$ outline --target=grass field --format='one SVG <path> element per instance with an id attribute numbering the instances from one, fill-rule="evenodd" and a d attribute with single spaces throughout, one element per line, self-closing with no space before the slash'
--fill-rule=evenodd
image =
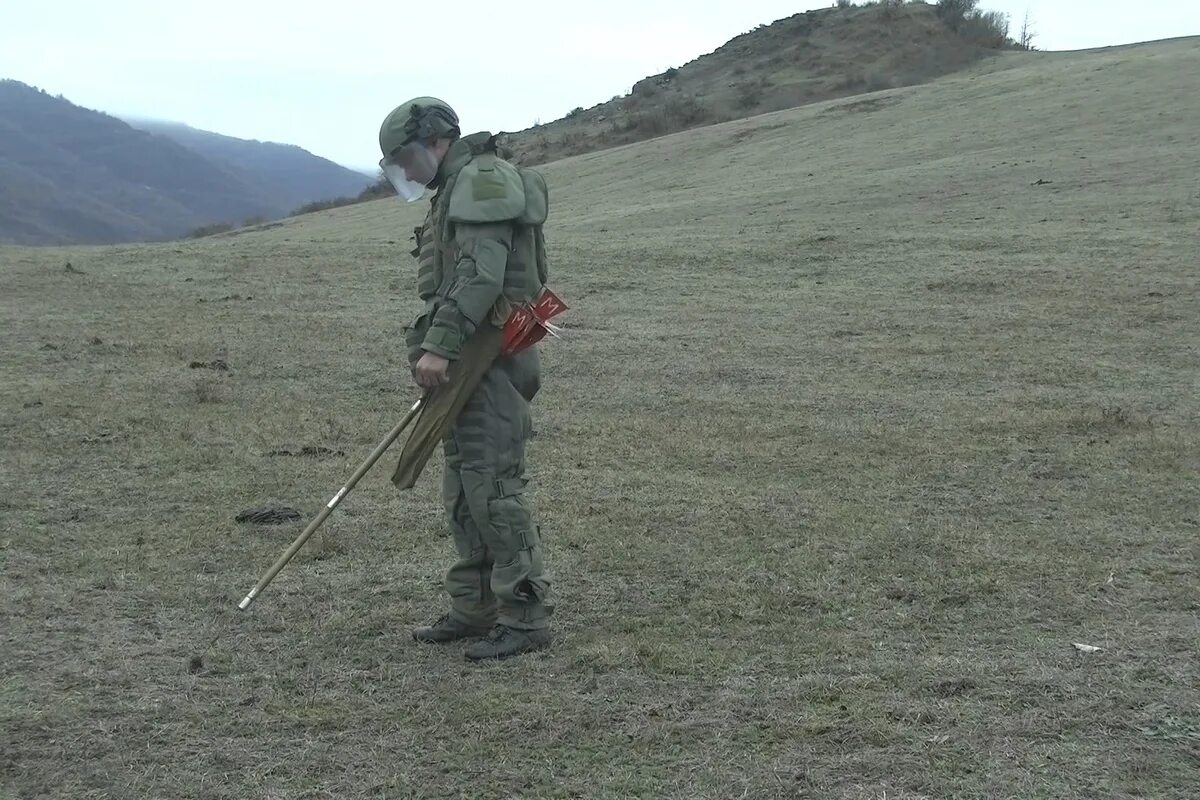
<path id="1" fill-rule="evenodd" d="M 409 237 L 420 212 L 391 200 L 334 210 L 243 233 L 187 243 L 66 250 L 0 249 L 2 579 L 0 609 L 0 798 L 1194 798 L 1200 785 L 1200 509 L 1196 493 L 1200 457 L 1200 39 L 1087 53 L 1009 55 L 936 83 L 772 114 L 551 164 L 553 285 L 571 305 L 566 339 L 548 344 L 531 461 L 558 601 L 553 651 L 513 662 L 471 667 L 457 648 L 416 648 L 407 631 L 443 610 L 439 582 L 453 550 L 442 527 L 436 467 L 405 496 L 388 483 L 391 459 L 370 475 L 249 613 L 234 605 L 304 523 L 250 528 L 233 521 L 242 508 L 276 501 L 313 515 L 412 400 L 399 334 L 415 308 Z"/>

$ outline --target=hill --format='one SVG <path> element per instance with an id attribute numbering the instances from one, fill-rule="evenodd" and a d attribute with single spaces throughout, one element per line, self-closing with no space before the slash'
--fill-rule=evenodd
<path id="1" fill-rule="evenodd" d="M 216 163 L 221 164 L 271 199 L 274 216 L 281 216 L 292 210 L 311 202 L 346 196 L 356 196 L 372 182 L 372 178 L 315 155 L 295 145 L 241 139 L 193 128 L 184 124 L 142 119 L 127 119 L 130 125 L 172 140 Z"/>
<path id="2" fill-rule="evenodd" d="M 586 109 L 578 108 L 565 118 L 511 135 L 511 144 L 525 163 L 546 163 L 562 157 L 656 137 L 677 131 L 865 92 L 917 84 L 957 71 L 994 52 L 1004 37 L 975 26 L 955 30 L 938 18 L 932 5 L 918 2 L 899 6 L 887 4 L 822 9 L 800 13 L 735 37 L 712 53 L 638 82 L 628 94 Z"/>
<path id="3" fill-rule="evenodd" d="M 368 181 L 297 148 L 248 142 L 173 127 L 168 135 L 159 135 L 133 127 L 107 114 L 85 109 L 16 81 L 0 81 L 0 243 L 34 244 L 105 243 L 170 239 L 211 223 L 239 223 L 249 218 L 283 216 L 305 200 L 323 199 L 362 188 Z"/>
<path id="4" fill-rule="evenodd" d="M 207 221 L 237 219 L 270 213 L 269 203 L 235 175 L 174 142 L 135 129 L 110 116 L 82 108 L 15 81 L 0 81 L 0 242 L 32 244 L 145 240 L 177 236 Z"/>
<path id="5" fill-rule="evenodd" d="M 529 463 L 557 599 L 555 647 L 544 655 L 478 669 L 463 664 L 460 648 L 415 648 L 406 631 L 442 612 L 441 577 L 453 554 L 442 529 L 437 469 L 411 493 L 396 495 L 384 459 L 247 615 L 234 606 L 300 526 L 238 526 L 235 513 L 270 501 L 315 514 L 414 398 L 398 339 L 417 308 L 409 234 L 425 210 L 389 200 L 326 211 L 204 240 L 116 248 L 0 249 L 0 534 L 4 752 L 0 793 L 32 797 L 994 798 L 1193 797 L 1200 760 L 1196 477 L 1200 447 L 1196 256 L 1200 249 L 1200 39 L 1082 53 L 1012 53 L 929 83 L 762 115 L 550 163 L 552 284 L 570 304 L 564 337 L 547 344 Z"/>

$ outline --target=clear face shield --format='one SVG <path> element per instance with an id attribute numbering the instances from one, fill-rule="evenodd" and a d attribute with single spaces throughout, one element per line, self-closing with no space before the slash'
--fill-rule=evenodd
<path id="1" fill-rule="evenodd" d="M 419 142 L 410 142 L 380 161 L 379 166 L 400 197 L 407 202 L 414 202 L 422 198 L 428 185 L 435 179 L 439 165 L 438 158 L 429 147 Z"/>

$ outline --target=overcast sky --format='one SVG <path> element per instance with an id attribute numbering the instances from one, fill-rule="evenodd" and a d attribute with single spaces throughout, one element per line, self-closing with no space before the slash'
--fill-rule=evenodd
<path id="1" fill-rule="evenodd" d="M 52 3 L 0 0 L 0 78 L 13 78 L 110 114 L 156 117 L 240 137 L 293 143 L 344 164 L 365 168 L 376 163 L 378 125 L 391 108 L 413 95 L 431 94 L 449 101 L 459 112 L 465 129 L 518 130 L 627 92 L 636 80 L 692 60 L 755 26 L 833 2 L 766 0 L 612 0 L 575 4 L 561 0 L 424 2 L 233 0 L 175 3 L 158 0 L 58 0 Z M 1027 10 L 1032 14 L 1040 50 L 1076 49 L 1200 34 L 1200 0 L 983 0 L 982 7 L 1011 13 L 1016 27 Z"/>

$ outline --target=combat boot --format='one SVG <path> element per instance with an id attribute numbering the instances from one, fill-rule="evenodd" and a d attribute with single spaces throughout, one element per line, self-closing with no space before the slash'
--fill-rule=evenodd
<path id="1" fill-rule="evenodd" d="M 417 627 L 411 633 L 416 642 L 436 644 L 445 643 L 471 638 L 478 638 L 489 634 L 489 626 L 485 625 L 479 626 L 469 625 L 446 614 L 430 625 Z"/>
<path id="2" fill-rule="evenodd" d="M 496 625 L 488 634 L 486 638 L 467 647 L 464 655 L 468 660 L 475 661 L 506 658 L 547 648 L 552 640 L 547 629 L 521 630 L 501 625 Z"/>

